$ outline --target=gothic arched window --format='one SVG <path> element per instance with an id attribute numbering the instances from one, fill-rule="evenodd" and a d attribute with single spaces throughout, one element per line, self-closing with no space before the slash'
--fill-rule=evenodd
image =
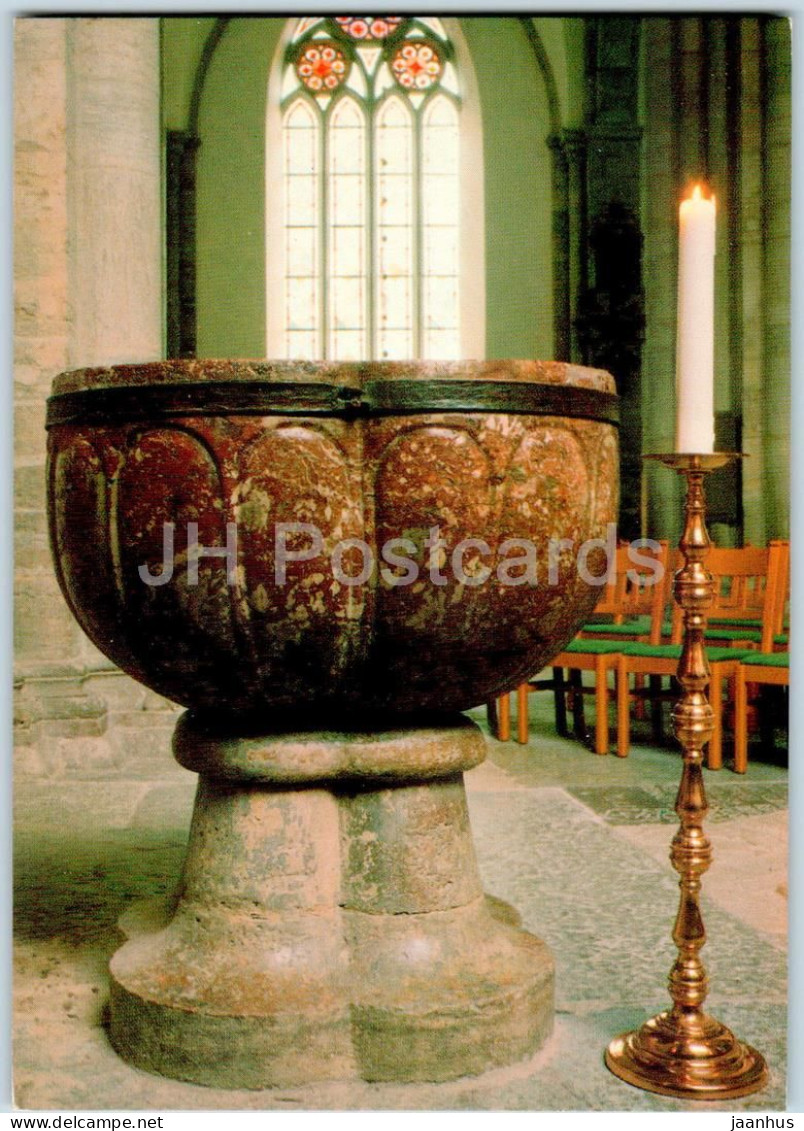
<path id="1" fill-rule="evenodd" d="M 364 17 L 307 17 L 298 19 L 285 52 L 280 93 L 284 246 L 283 307 L 283 346 L 285 357 L 347 359 L 460 358 L 459 152 L 460 94 L 453 48 L 438 18 Z"/>

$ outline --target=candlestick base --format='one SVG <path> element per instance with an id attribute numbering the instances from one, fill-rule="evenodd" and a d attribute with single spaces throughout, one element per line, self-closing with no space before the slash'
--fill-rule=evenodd
<path id="1" fill-rule="evenodd" d="M 757 1050 L 739 1041 L 730 1030 L 714 1018 L 697 1010 L 688 1013 L 671 1009 L 652 1018 L 638 1030 L 620 1035 L 609 1044 L 605 1054 L 605 1062 L 610 1071 L 629 1084 L 651 1092 L 683 1098 L 704 1099 L 736 1098 L 753 1093 L 765 1085 L 768 1073 L 764 1058 Z"/>

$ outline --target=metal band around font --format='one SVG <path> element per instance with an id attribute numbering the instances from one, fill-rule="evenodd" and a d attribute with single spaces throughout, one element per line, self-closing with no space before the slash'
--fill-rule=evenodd
<path id="1" fill-rule="evenodd" d="M 47 407 L 47 428 L 66 424 L 111 425 L 170 417 L 250 415 L 290 415 L 349 419 L 441 413 L 496 413 L 580 418 L 619 426 L 619 398 L 614 394 L 586 387 L 522 382 L 463 380 L 439 380 L 425 381 L 400 379 L 393 381 L 369 381 L 361 388 L 302 382 L 213 381 L 92 388 L 50 396 Z"/>

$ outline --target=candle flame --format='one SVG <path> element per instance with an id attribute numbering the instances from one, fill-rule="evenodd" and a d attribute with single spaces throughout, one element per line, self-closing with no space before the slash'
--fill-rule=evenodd
<path id="1" fill-rule="evenodd" d="M 696 183 L 692 188 L 688 195 L 681 200 L 680 205 L 681 214 L 688 213 L 689 209 L 699 202 L 709 205 L 716 211 L 717 207 L 715 194 L 710 191 L 705 184 Z"/>
<path id="2" fill-rule="evenodd" d="M 709 192 L 708 197 L 706 194 L 708 190 L 698 182 L 694 186 L 690 195 L 687 199 L 692 201 L 705 200 L 709 200 L 714 207 L 716 207 L 716 198 L 714 193 Z"/>

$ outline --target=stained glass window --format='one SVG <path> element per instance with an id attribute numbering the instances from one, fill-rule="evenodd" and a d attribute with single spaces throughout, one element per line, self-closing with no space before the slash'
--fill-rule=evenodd
<path id="1" fill-rule="evenodd" d="M 297 21 L 286 53 L 281 91 L 284 200 L 284 346 L 287 357 L 343 359 L 459 358 L 460 352 L 459 287 L 459 88 L 452 47 L 438 18 L 362 16 L 358 17 L 307 17 Z"/>

